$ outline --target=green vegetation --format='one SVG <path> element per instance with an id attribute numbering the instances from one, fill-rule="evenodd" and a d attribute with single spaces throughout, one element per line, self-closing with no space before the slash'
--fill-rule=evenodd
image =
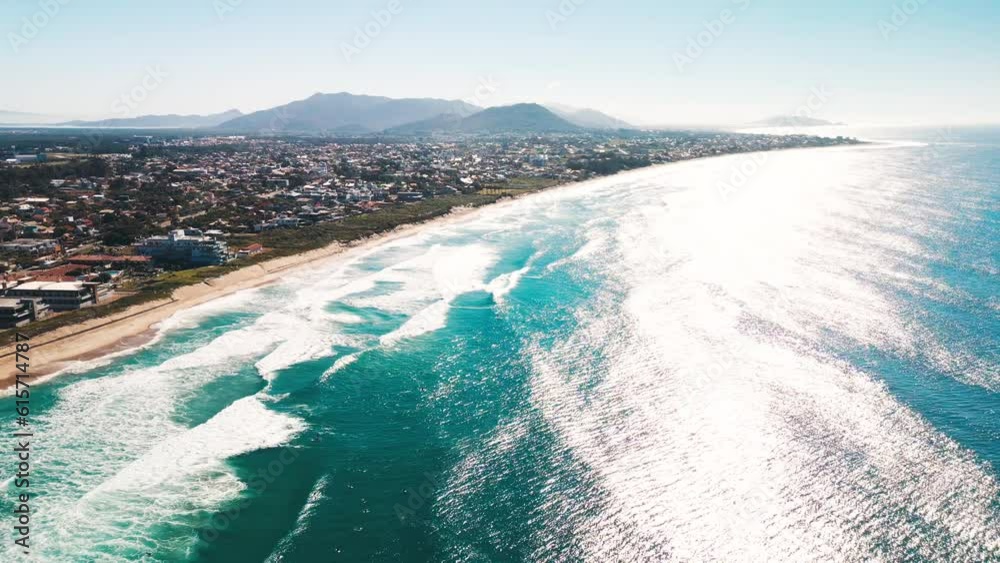
<path id="1" fill-rule="evenodd" d="M 17 197 L 32 196 L 53 197 L 59 190 L 50 185 L 51 180 L 62 179 L 70 177 L 104 176 L 109 170 L 108 164 L 103 160 L 95 158 L 76 160 L 61 160 L 22 166 L 15 166 L 0 169 L 0 201 L 11 201 Z"/>
<path id="2" fill-rule="evenodd" d="M 573 170 L 584 170 L 599 175 L 608 175 L 627 170 L 649 166 L 651 162 L 648 158 L 642 157 L 634 157 L 617 154 L 608 154 L 591 157 L 571 159 L 566 166 Z"/>

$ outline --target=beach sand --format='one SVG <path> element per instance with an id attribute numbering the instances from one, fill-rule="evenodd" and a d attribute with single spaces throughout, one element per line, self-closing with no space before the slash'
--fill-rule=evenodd
<path id="1" fill-rule="evenodd" d="M 346 253 L 359 252 L 397 238 L 412 235 L 422 229 L 457 220 L 478 208 L 456 208 L 446 215 L 429 221 L 401 226 L 390 232 L 348 244 L 335 243 L 317 250 L 267 261 L 244 268 L 201 284 L 179 288 L 170 298 L 136 305 L 116 314 L 61 328 L 32 338 L 30 342 L 30 385 L 45 376 L 59 372 L 74 362 L 94 359 L 137 347 L 153 339 L 156 335 L 155 325 L 179 312 L 224 296 L 276 282 L 291 272 L 321 265 L 329 259 L 340 258 Z M 0 348 L 0 389 L 10 390 L 17 376 L 14 344 Z"/>

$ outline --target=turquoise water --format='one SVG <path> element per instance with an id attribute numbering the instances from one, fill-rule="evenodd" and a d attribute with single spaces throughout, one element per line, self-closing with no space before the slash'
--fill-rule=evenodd
<path id="1" fill-rule="evenodd" d="M 893 144 L 714 158 L 639 171 L 548 192 L 490 208 L 321 263 L 268 288 L 238 294 L 184 313 L 164 323 L 156 341 L 140 350 L 79 366 L 33 394 L 36 426 L 34 553 L 38 560 L 340 561 L 895 560 L 1000 560 L 1000 131 L 893 131 Z"/>

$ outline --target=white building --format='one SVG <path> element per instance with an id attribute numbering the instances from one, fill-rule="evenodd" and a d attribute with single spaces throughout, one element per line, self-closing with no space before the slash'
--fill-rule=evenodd
<path id="1" fill-rule="evenodd" d="M 106 290 L 100 289 L 98 284 L 79 282 L 26 282 L 7 290 L 5 297 L 12 299 L 23 299 L 40 300 L 53 311 L 65 311 L 74 310 L 95 305 L 101 295 L 106 294 Z"/>
<path id="2" fill-rule="evenodd" d="M 203 235 L 201 231 L 194 229 L 172 231 L 168 236 L 156 236 L 145 239 L 136 244 L 137 249 L 140 254 L 152 257 L 155 261 L 194 266 L 216 265 L 225 263 L 230 258 L 227 244 L 223 241 Z"/>

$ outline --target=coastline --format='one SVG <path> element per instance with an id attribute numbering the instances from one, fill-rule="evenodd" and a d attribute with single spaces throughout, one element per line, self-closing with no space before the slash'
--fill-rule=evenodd
<path id="1" fill-rule="evenodd" d="M 33 337 L 30 343 L 30 371 L 33 385 L 57 375 L 73 362 L 92 360 L 137 348 L 150 342 L 157 336 L 156 325 L 182 311 L 238 292 L 257 288 L 274 283 L 289 272 L 318 266 L 327 260 L 352 252 L 357 252 L 399 238 L 411 235 L 423 229 L 457 220 L 481 209 L 492 208 L 524 197 L 640 171 L 646 171 L 683 162 L 776 151 L 752 151 L 688 159 L 637 168 L 581 181 L 555 185 L 510 196 L 480 207 L 458 207 L 438 218 L 402 225 L 391 231 L 345 244 L 337 242 L 311 251 L 257 263 L 196 285 L 179 288 L 168 298 L 132 306 L 118 313 L 86 321 L 77 325 L 64 327 Z M 14 367 L 14 344 L 0 348 L 0 361 L 6 360 L 9 368 L 0 368 L 0 390 L 8 392 L 12 389 L 17 373 Z M 835 147 L 793 147 L 779 151 L 839 148 Z"/>
<path id="2" fill-rule="evenodd" d="M 157 335 L 156 325 L 184 310 L 243 291 L 262 287 L 279 281 L 282 276 L 291 272 L 318 266 L 327 260 L 337 258 L 413 234 L 426 227 L 439 225 L 462 218 L 480 207 L 460 207 L 441 217 L 398 227 L 392 231 L 346 244 L 336 242 L 319 249 L 258 263 L 196 285 L 179 288 L 168 298 L 132 306 L 119 313 L 90 320 L 71 327 L 64 327 L 33 337 L 30 342 L 30 372 L 33 386 L 41 378 L 47 379 L 68 367 L 70 363 L 95 359 L 136 348 L 152 341 Z M 9 345 L 0 350 L 0 358 L 8 361 L 10 368 L 0 371 L 0 390 L 9 391 L 12 387 L 17 373 L 14 367 L 14 345 Z"/>

